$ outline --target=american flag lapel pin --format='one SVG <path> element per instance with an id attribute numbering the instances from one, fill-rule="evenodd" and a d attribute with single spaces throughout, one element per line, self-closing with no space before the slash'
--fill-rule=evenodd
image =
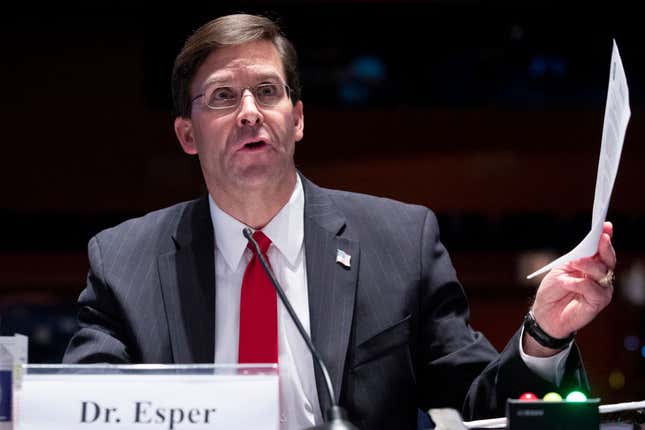
<path id="1" fill-rule="evenodd" d="M 341 249 L 337 249 L 336 262 L 341 264 L 342 265 L 346 268 L 350 268 L 351 264 L 350 262 L 351 260 L 351 255 L 350 255 L 346 253 L 342 250 Z"/>

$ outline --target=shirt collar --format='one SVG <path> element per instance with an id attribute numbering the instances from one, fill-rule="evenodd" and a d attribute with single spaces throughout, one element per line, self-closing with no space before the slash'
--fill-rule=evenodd
<path id="1" fill-rule="evenodd" d="M 296 184 L 293 192 L 289 200 L 266 226 L 262 230 L 272 243 L 291 265 L 294 265 L 302 246 L 304 235 L 304 193 L 300 177 L 296 175 Z M 231 216 L 219 208 L 209 194 L 209 204 L 215 239 L 215 245 L 222 255 L 230 270 L 235 271 L 239 265 L 248 243 L 242 232 L 246 225 Z"/>

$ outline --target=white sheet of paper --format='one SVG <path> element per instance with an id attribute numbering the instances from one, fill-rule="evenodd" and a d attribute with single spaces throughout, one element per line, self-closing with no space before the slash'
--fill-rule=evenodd
<path id="1" fill-rule="evenodd" d="M 611 195 L 618 168 L 626 130 L 631 113 L 629 103 L 629 95 L 626 77 L 617 46 L 614 39 L 612 54 L 608 89 L 599 162 L 597 175 L 591 226 L 591 230 L 586 236 L 573 250 L 527 276 L 528 279 L 546 272 L 555 267 L 563 265 L 576 259 L 592 256 L 596 253 L 609 205 Z"/>
<path id="2" fill-rule="evenodd" d="M 430 409 L 429 412 L 430 417 L 435 424 L 435 430 L 467 430 L 462 421 L 462 417 L 457 410 L 450 408 L 438 408 L 436 409 Z"/>

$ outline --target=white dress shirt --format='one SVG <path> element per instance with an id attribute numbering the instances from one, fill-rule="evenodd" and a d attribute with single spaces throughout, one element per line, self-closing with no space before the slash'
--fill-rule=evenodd
<path id="1" fill-rule="evenodd" d="M 216 279 L 215 322 L 215 363 L 238 363 L 240 293 L 244 273 L 252 254 L 247 248 L 247 240 L 241 232 L 247 226 L 221 210 L 209 196 L 215 239 L 215 275 Z M 278 336 L 281 430 L 301 430 L 322 421 L 316 386 L 312 356 L 284 307 L 278 299 Z M 262 230 L 272 243 L 267 252 L 271 267 L 306 331 L 310 335 L 310 326 L 304 246 L 304 194 L 300 178 L 297 176 L 297 183 L 289 201 Z"/>
<path id="2" fill-rule="evenodd" d="M 520 338 L 520 345 L 519 345 L 521 357 L 529 369 L 544 379 L 559 387 L 564 375 L 566 364 L 566 359 L 568 358 L 573 342 L 572 340 L 565 349 L 554 355 L 549 357 L 537 357 L 526 354 L 523 348 L 522 343 L 523 336 L 525 335 L 523 326 Z"/>
<path id="3" fill-rule="evenodd" d="M 240 297 L 243 275 L 252 255 L 242 231 L 247 226 L 221 210 L 209 195 L 210 212 L 214 228 L 215 248 L 216 307 L 215 312 L 215 364 L 238 363 Z M 279 354 L 280 418 L 282 430 L 300 430 L 322 422 L 312 357 L 283 305 L 278 301 L 278 342 Z M 304 193 L 299 175 L 295 188 L 289 201 L 262 230 L 272 243 L 267 252 L 271 267 L 306 331 L 310 335 L 310 326 L 304 244 Z M 553 357 L 543 358 L 529 356 L 524 352 L 520 336 L 520 349 L 521 357 L 530 369 L 548 381 L 558 385 L 564 373 L 565 363 L 572 345 Z"/>

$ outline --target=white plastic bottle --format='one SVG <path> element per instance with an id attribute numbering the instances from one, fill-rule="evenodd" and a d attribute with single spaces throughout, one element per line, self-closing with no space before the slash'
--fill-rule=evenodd
<path id="1" fill-rule="evenodd" d="M 0 343 L 0 430 L 13 430 L 12 403 L 12 376 L 14 364 L 13 356 L 9 350 Z"/>

